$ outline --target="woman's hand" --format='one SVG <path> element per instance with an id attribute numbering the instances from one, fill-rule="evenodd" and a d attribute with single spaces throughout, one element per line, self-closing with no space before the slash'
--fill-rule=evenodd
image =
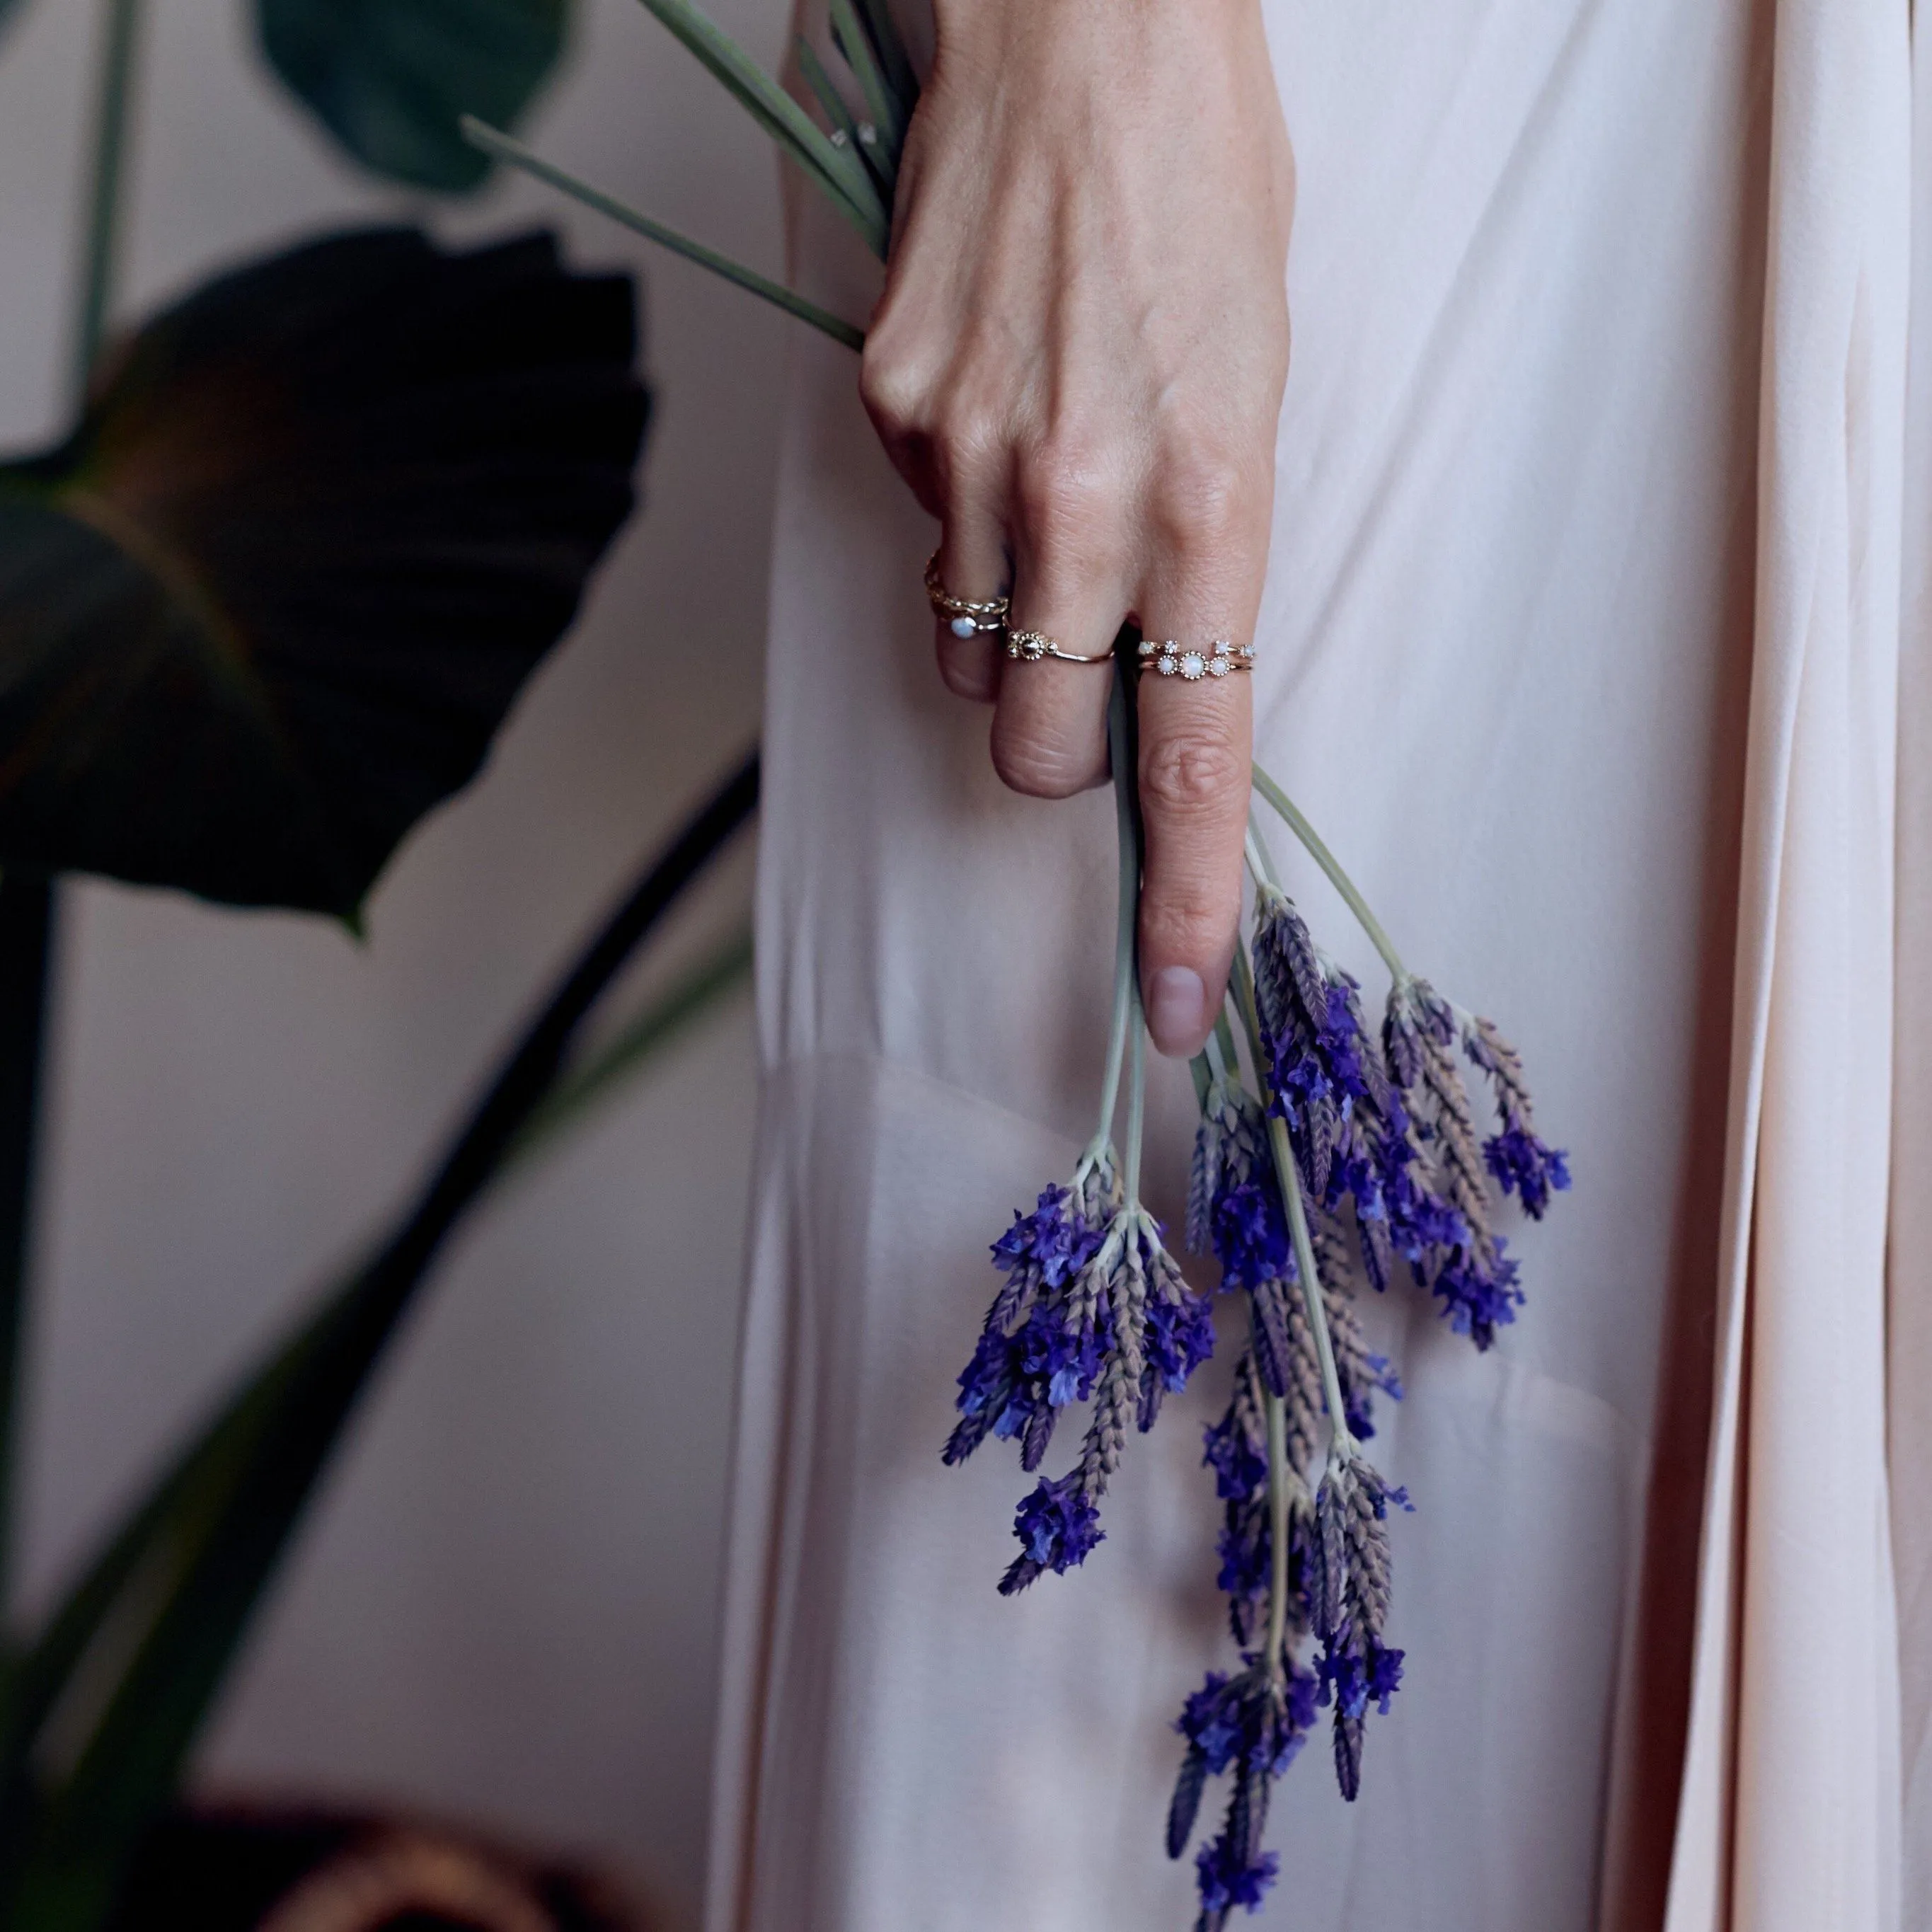
<path id="1" fill-rule="evenodd" d="M 1284 268 L 1293 201 L 1293 170 L 1256 0 L 937 0 L 937 54 L 904 148 L 886 287 L 867 339 L 862 382 L 866 404 L 900 472 L 944 528 L 940 580 L 955 597 L 984 600 L 1011 584 L 1012 622 L 1084 656 L 1104 652 L 1129 616 L 1150 640 L 1251 641 L 1271 527 L 1274 439 L 1288 354 Z M 1220 1008 L 1238 920 L 1251 740 L 1250 679 L 1143 679 L 1139 777 L 1148 840 L 1139 945 L 1144 999 L 1154 1042 L 1169 1054 L 1197 1052 Z M 1008 785 L 1039 796 L 1065 796 L 1106 778 L 1106 668 L 1005 658 L 992 636 L 958 639 L 942 623 L 937 640 L 943 678 L 960 695 L 996 703 L 992 756 Z"/>

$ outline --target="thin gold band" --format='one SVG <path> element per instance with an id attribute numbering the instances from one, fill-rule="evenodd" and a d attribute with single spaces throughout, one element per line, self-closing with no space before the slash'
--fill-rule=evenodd
<path id="1" fill-rule="evenodd" d="M 1090 665 L 1111 662 L 1114 656 L 1111 650 L 1090 656 L 1071 652 L 1063 649 L 1056 640 L 1045 634 L 1028 630 L 1009 630 L 1005 650 L 1009 658 L 1033 662 L 1048 658 L 1068 663 Z"/>
<path id="2" fill-rule="evenodd" d="M 988 600 L 970 600 L 956 597 L 945 589 L 939 578 L 940 551 L 934 550 L 926 566 L 923 580 L 929 602 L 937 614 L 947 620 L 954 634 L 968 638 L 976 633 L 1003 631 L 1010 606 L 1010 598 L 1004 595 Z"/>

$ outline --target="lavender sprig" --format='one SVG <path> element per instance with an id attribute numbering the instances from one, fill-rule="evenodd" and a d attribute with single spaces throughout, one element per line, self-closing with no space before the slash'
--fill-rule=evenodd
<path id="1" fill-rule="evenodd" d="M 1042 1478 L 1017 1508 L 1014 1531 L 1022 1547 L 998 1584 L 1004 1595 L 1022 1591 L 1046 1571 L 1063 1572 L 1082 1563 L 1103 1538 L 1098 1506 L 1120 1462 L 1130 1432 L 1151 1430 L 1168 1393 L 1180 1390 L 1214 1345 L 1208 1302 L 1190 1288 L 1138 1197 L 1145 1090 L 1144 1029 L 1135 982 L 1133 948 L 1140 864 L 1124 684 L 1118 685 L 1110 716 L 1120 860 L 1114 1000 L 1099 1122 L 1068 1187 L 1048 1186 L 1030 1216 L 1018 1214 L 992 1253 L 1006 1280 L 990 1307 L 972 1359 L 959 1378 L 958 1421 L 942 1454 L 949 1464 L 964 1460 L 989 1436 L 1018 1439 L 1023 1470 L 1036 1472 L 1048 1450 L 1059 1412 L 1078 1402 L 1093 1405 L 1077 1462 L 1064 1475 Z M 1116 1163 L 1110 1138 L 1124 1060 L 1130 1060 L 1125 1162 Z"/>
<path id="2" fill-rule="evenodd" d="M 1309 1620 L 1322 1647 L 1318 1666 L 1320 1703 L 1334 1706 L 1334 1762 L 1342 1796 L 1352 1802 L 1359 1792 L 1364 1726 L 1370 1704 L 1385 1715 L 1401 1680 L 1404 1652 L 1382 1642 L 1382 1630 L 1390 1597 L 1390 1559 L 1385 1520 L 1390 1505 L 1409 1508 L 1406 1490 L 1390 1486 L 1361 1457 L 1332 1461 L 1317 1493 L 1316 1552 L 1309 1568 Z"/>
<path id="3" fill-rule="evenodd" d="M 1483 1144 L 1485 1164 L 1505 1192 L 1516 1192 L 1531 1218 L 1540 1220 L 1548 1208 L 1551 1192 L 1567 1191 L 1570 1185 L 1567 1154 L 1544 1142 L 1534 1132 L 1532 1103 L 1519 1054 L 1490 1020 L 1479 1016 L 1462 1016 L 1462 1034 L 1465 1055 L 1489 1078 L 1502 1130 Z"/>
<path id="4" fill-rule="evenodd" d="M 1233 1781 L 1222 1828 L 1196 1857 L 1197 1883 L 1202 1904 L 1196 1932 L 1220 1932 L 1235 1906 L 1255 1911 L 1277 1878 L 1279 1858 L 1261 1847 L 1271 1787 L 1292 1762 L 1314 1721 L 1317 1688 L 1315 1676 L 1292 1659 L 1275 1664 L 1263 1653 L 1250 1652 L 1239 1676 L 1210 1671 L 1201 1688 L 1189 1697 L 1175 1727 L 1188 1741 L 1167 1820 L 1166 1844 L 1170 1857 L 1180 1857 L 1192 1837 L 1208 1778 L 1232 1772 Z"/>

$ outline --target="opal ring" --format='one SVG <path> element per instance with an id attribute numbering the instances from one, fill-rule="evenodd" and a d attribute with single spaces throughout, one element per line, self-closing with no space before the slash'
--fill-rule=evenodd
<path id="1" fill-rule="evenodd" d="M 1214 640 L 1204 649 L 1186 647 L 1174 640 L 1142 641 L 1138 648 L 1141 668 L 1154 670 L 1164 676 L 1178 676 L 1188 681 L 1222 678 L 1233 673 L 1252 670 L 1256 654 L 1253 645 L 1237 645 L 1227 640 Z"/>
<path id="2" fill-rule="evenodd" d="M 1045 634 L 1030 630 L 1009 630 L 1005 650 L 1009 658 L 1033 662 L 1047 658 L 1074 664 L 1093 664 L 1112 662 L 1113 652 L 1110 650 L 1093 655 L 1077 654 L 1063 649 L 1057 641 Z"/>
<path id="3" fill-rule="evenodd" d="M 939 578 L 940 551 L 934 550 L 926 566 L 923 580 L 928 600 L 936 614 L 946 620 L 952 634 L 963 640 L 981 633 L 997 633 L 1004 629 L 1011 601 L 1006 596 L 978 601 L 956 598 L 946 590 Z"/>

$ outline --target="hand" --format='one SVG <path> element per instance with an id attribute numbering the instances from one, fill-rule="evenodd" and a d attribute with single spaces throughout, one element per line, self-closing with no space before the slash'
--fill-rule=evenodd
<path id="1" fill-rule="evenodd" d="M 1104 652 L 1130 616 L 1150 639 L 1252 640 L 1272 516 L 1274 440 L 1288 355 L 1284 268 L 1293 201 L 1293 169 L 1256 0 L 937 0 L 937 58 L 907 138 L 886 288 L 867 338 L 862 381 L 866 403 L 899 471 L 944 528 L 940 580 L 955 596 L 982 600 L 1011 585 L 1012 622 L 1084 656 Z M 1238 921 L 1252 728 L 1249 676 L 1142 679 L 1139 777 L 1148 842 L 1139 938 L 1143 997 L 1155 1045 L 1172 1055 L 1198 1052 L 1221 1007 Z M 957 694 L 996 704 L 991 752 L 1001 778 L 1021 793 L 1064 797 L 1106 779 L 1106 666 L 1006 660 L 992 635 L 961 640 L 939 627 L 940 674 Z"/>

